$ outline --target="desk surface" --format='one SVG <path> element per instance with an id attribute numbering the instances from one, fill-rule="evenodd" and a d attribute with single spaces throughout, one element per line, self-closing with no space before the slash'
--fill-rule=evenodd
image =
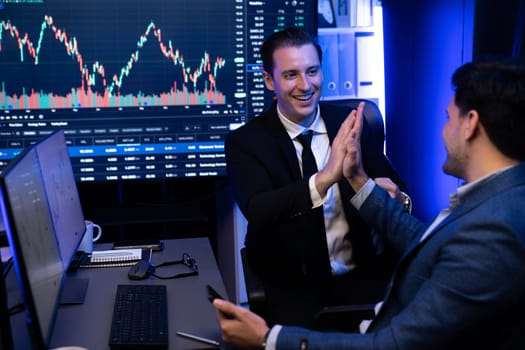
<path id="1" fill-rule="evenodd" d="M 210 283 L 221 295 L 226 295 L 224 285 L 207 237 L 186 239 L 166 240 L 163 252 L 154 252 L 151 259 L 154 264 L 181 259 L 183 253 L 187 253 L 197 261 L 200 275 L 175 279 L 158 279 L 152 276 L 145 280 L 135 281 L 127 279 L 128 267 L 80 269 L 72 277 L 90 279 L 84 303 L 79 305 L 64 305 L 59 308 L 51 343 L 51 348 L 67 346 L 80 346 L 90 349 L 109 349 L 108 343 L 116 288 L 118 284 L 166 284 L 168 294 L 169 349 L 206 349 L 215 347 L 177 336 L 176 332 L 181 331 L 221 342 L 221 334 L 215 310 L 208 301 L 205 286 Z M 23 316 L 18 316 L 12 323 L 13 331 L 16 341 L 16 348 L 27 349 L 28 345 Z M 167 276 L 186 271 L 180 264 L 158 268 L 156 274 L 163 276 Z M 111 249 L 111 245 L 106 244 L 95 245 L 95 250 Z M 26 336 L 21 331 L 20 326 L 24 329 Z"/>

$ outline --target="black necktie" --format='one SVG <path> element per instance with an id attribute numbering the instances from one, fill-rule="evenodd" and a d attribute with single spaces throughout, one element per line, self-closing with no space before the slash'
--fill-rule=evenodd
<path id="1" fill-rule="evenodd" d="M 313 134 L 313 130 L 309 130 L 305 133 L 301 134 L 297 136 L 298 141 L 302 144 L 303 147 L 302 156 L 303 178 L 308 178 L 312 175 L 318 171 L 314 155 L 312 151 L 310 146 Z"/>

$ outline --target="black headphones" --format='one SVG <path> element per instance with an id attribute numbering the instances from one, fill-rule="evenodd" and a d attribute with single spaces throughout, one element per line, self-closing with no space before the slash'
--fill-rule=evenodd
<path id="1" fill-rule="evenodd" d="M 165 262 L 155 265 L 151 264 L 152 270 L 150 273 L 153 276 L 160 279 L 170 279 L 186 277 L 191 276 L 198 275 L 198 267 L 195 259 L 191 258 L 189 254 L 183 252 L 182 259 L 174 261 Z M 170 276 L 161 276 L 154 274 L 155 270 L 159 267 L 173 265 L 177 264 L 182 264 L 186 266 L 191 270 L 190 272 L 180 273 Z"/>
<path id="2" fill-rule="evenodd" d="M 198 267 L 195 259 L 191 258 L 189 254 L 183 252 L 182 259 L 178 260 L 165 262 L 155 265 L 147 261 L 140 261 L 129 269 L 128 274 L 128 278 L 135 280 L 139 280 L 144 279 L 151 275 L 152 276 L 161 279 L 172 279 L 198 275 Z M 192 271 L 177 274 L 169 276 L 160 276 L 155 273 L 156 269 L 163 266 L 175 265 L 182 264 L 188 267 Z"/>

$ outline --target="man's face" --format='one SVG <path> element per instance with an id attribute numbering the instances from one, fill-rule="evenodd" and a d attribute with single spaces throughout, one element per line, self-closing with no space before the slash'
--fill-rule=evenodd
<path id="1" fill-rule="evenodd" d="M 464 123 L 466 118 L 460 116 L 460 109 L 456 106 L 454 96 L 447 107 L 447 122 L 443 128 L 442 135 L 445 145 L 447 153 L 447 157 L 445 162 L 443 165 L 443 171 L 448 174 L 454 176 L 464 179 L 464 168 L 469 157 L 466 151 L 466 143 L 462 136 L 462 133 L 464 129 Z"/>
<path id="2" fill-rule="evenodd" d="M 278 48 L 273 54 L 273 63 L 274 65 L 272 75 L 265 72 L 265 79 L 266 87 L 275 93 L 278 105 L 282 113 L 291 121 L 307 126 L 313 121 L 321 92 L 321 87 L 323 79 L 319 58 L 315 47 L 311 44 L 300 46 Z"/>

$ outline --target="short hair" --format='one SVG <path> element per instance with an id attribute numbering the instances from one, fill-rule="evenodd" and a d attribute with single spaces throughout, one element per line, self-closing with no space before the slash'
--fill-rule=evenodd
<path id="1" fill-rule="evenodd" d="M 479 115 L 480 122 L 483 126 L 490 140 L 501 153 L 510 158 L 521 161 L 525 161 L 525 62 L 519 58 L 507 58 L 496 60 L 473 62 L 465 64 L 457 69 L 452 76 L 452 83 L 455 88 L 455 103 L 459 109 L 462 116 L 470 110 L 476 110 Z"/>
<path id="2" fill-rule="evenodd" d="M 316 49 L 320 64 L 322 61 L 322 50 L 315 40 L 304 30 L 296 27 L 291 27 L 273 33 L 264 41 L 261 47 L 261 53 L 264 70 L 271 75 L 273 71 L 273 55 L 276 50 L 285 47 L 295 47 L 312 44 Z"/>

